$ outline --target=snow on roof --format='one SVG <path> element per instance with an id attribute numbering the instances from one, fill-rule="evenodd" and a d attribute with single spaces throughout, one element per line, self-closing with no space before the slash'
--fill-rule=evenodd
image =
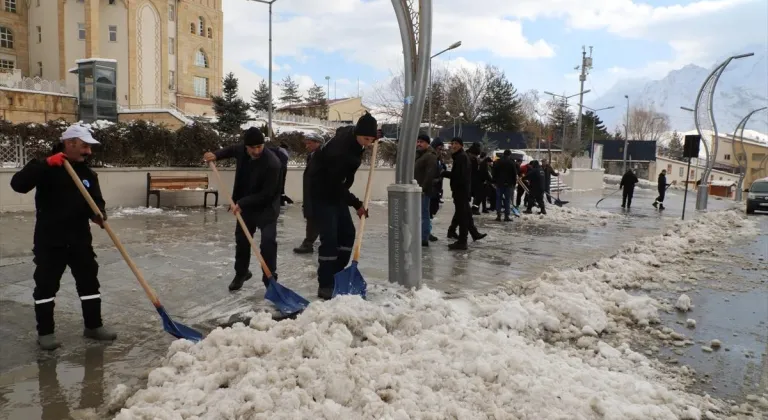
<path id="1" fill-rule="evenodd" d="M 83 64 L 96 61 L 107 62 L 117 63 L 117 59 L 101 58 L 85 58 L 83 59 L 79 59 L 75 60 L 76 65 L 77 64 Z"/>
<path id="2" fill-rule="evenodd" d="M 736 185 L 736 181 L 728 180 L 712 180 L 711 182 L 710 180 L 710 185 L 715 186 L 719 186 L 728 187 Z"/>
<path id="3" fill-rule="evenodd" d="M 79 67 L 72 67 L 67 70 L 68 73 L 77 73 L 79 69 Z"/>

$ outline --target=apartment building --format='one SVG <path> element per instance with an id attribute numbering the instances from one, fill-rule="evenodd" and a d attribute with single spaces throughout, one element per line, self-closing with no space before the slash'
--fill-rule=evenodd
<path id="1" fill-rule="evenodd" d="M 720 134 L 718 137 L 719 144 L 717 154 L 715 161 L 715 168 L 734 173 L 740 173 L 740 167 L 745 167 L 745 175 L 743 187 L 747 189 L 754 180 L 768 176 L 768 144 L 754 140 L 744 139 L 743 143 L 738 139 L 729 134 Z"/>
<path id="2" fill-rule="evenodd" d="M 78 63 L 88 60 L 106 59 L 117 63 L 116 88 L 116 101 L 123 109 L 162 108 L 175 108 L 192 115 L 212 114 L 211 96 L 220 94 L 223 68 L 223 23 L 222 0 L 0 0 L 0 70 L 20 69 L 23 76 L 65 81 L 71 92 L 78 92 Z"/>

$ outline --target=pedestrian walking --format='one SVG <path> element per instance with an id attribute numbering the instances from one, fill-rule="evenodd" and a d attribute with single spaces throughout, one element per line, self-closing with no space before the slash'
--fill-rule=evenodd
<path id="1" fill-rule="evenodd" d="M 656 208 L 660 210 L 664 210 L 665 208 L 663 204 L 667 187 L 671 185 L 666 183 L 666 169 L 663 169 L 659 175 L 657 181 L 657 189 L 659 194 L 652 205 Z"/>
<path id="2" fill-rule="evenodd" d="M 452 225 L 458 226 L 459 232 L 457 236 L 455 230 L 449 229 L 448 237 L 457 241 L 449 245 L 449 249 L 454 250 L 466 250 L 468 236 L 471 235 L 474 241 L 480 240 L 488 235 L 478 231 L 474 223 L 472 211 L 470 205 L 472 180 L 470 156 L 463 150 L 463 139 L 456 137 L 451 140 L 451 145 L 453 165 L 451 171 L 447 171 L 442 174 L 450 179 L 450 183 L 455 209 Z"/>
<path id="3" fill-rule="evenodd" d="M 311 180 L 314 175 L 314 171 L 313 156 L 324 143 L 323 137 L 315 133 L 307 134 L 304 140 L 305 147 L 308 153 L 307 155 L 305 169 L 303 173 L 303 189 L 302 212 L 306 222 L 306 228 L 305 237 L 301 244 L 293 250 L 295 253 L 302 254 L 312 253 L 314 250 L 314 244 L 319 235 L 318 227 L 312 216 L 311 185 Z"/>
<path id="4" fill-rule="evenodd" d="M 485 198 L 485 192 L 484 187 L 485 177 L 481 174 L 480 162 L 481 146 L 477 143 L 473 143 L 467 150 L 465 153 L 468 158 L 470 163 L 469 172 L 469 176 L 471 179 L 470 197 L 472 201 L 472 213 L 475 215 L 480 215 L 481 204 Z"/>
<path id="5" fill-rule="evenodd" d="M 438 174 L 438 164 L 437 155 L 430 145 L 430 138 L 426 135 L 418 135 L 416 145 L 417 149 L 414 173 L 414 177 L 418 184 L 422 188 L 421 203 L 421 241 L 423 247 L 428 247 L 431 234 L 431 229 L 430 204 L 433 196 L 434 180 Z"/>
<path id="6" fill-rule="evenodd" d="M 315 153 L 313 159 L 315 167 L 310 182 L 310 191 L 312 206 L 312 217 L 319 227 L 320 246 L 318 252 L 318 298 L 331 299 L 334 287 L 334 275 L 345 268 L 350 259 L 355 239 L 355 228 L 348 207 L 353 207 L 360 218 L 368 216 L 368 210 L 363 207 L 363 203 L 350 191 L 355 179 L 355 175 L 361 163 L 363 151 L 377 140 L 377 120 L 367 112 L 357 120 L 357 125 L 338 128 L 334 137 Z"/>
<path id="7" fill-rule="evenodd" d="M 547 215 L 544 202 L 545 182 L 545 173 L 541 166 L 537 160 L 534 160 L 529 163 L 526 176 L 525 176 L 529 189 L 531 197 L 527 199 L 527 208 L 525 212 L 527 214 L 531 214 L 534 203 L 539 205 L 541 215 Z"/>
<path id="8" fill-rule="evenodd" d="M 33 241 L 33 249 L 35 269 L 33 276 L 35 286 L 33 294 L 38 346 L 44 350 L 53 350 L 61 346 L 55 335 L 54 309 L 56 295 L 60 287 L 61 278 L 66 268 L 70 268 L 81 303 L 85 337 L 103 341 L 115 340 L 117 335 L 103 325 L 101 314 L 101 296 L 98 275 L 99 266 L 93 248 L 89 220 L 101 227 L 106 219 L 105 202 L 102 195 L 97 174 L 87 165 L 86 159 L 92 155 L 91 146 L 99 143 L 85 126 L 73 124 L 64 131 L 52 154 L 43 160 L 33 159 L 12 177 L 10 185 L 14 191 L 25 194 L 36 188 L 35 197 L 36 219 Z M 95 202 L 104 218 L 94 213 L 63 165 L 67 160 Z"/>
<path id="9" fill-rule="evenodd" d="M 236 159 L 235 176 L 232 199 L 236 203 L 228 209 L 234 214 L 240 213 L 250 234 L 253 235 L 258 228 L 261 234 L 260 247 L 261 255 L 277 280 L 277 221 L 280 211 L 282 163 L 278 156 L 280 152 L 265 148 L 265 137 L 258 128 L 251 127 L 242 134 L 242 142 L 213 152 L 206 152 L 203 157 L 206 162 L 230 159 Z M 240 290 L 245 282 L 253 276 L 249 269 L 252 252 L 250 243 L 238 222 L 235 231 L 235 240 L 236 244 L 234 270 L 235 276 L 228 287 L 230 291 Z M 266 288 L 269 284 L 267 275 L 262 274 L 262 282 Z"/>
<path id="10" fill-rule="evenodd" d="M 628 169 L 621 179 L 620 186 L 623 190 L 622 193 L 622 202 L 621 207 L 628 209 L 631 207 L 634 191 L 635 185 L 640 181 L 631 169 Z"/>
<path id="11" fill-rule="evenodd" d="M 551 177 L 554 176 L 558 177 L 559 173 L 553 169 L 551 165 L 547 159 L 542 159 L 542 168 L 544 172 L 545 188 L 546 198 L 549 204 L 552 204 L 551 189 Z"/>
<path id="12" fill-rule="evenodd" d="M 501 221 L 502 208 L 504 212 L 504 221 L 511 221 L 510 217 L 510 204 L 512 197 L 513 186 L 516 186 L 517 178 L 516 163 L 512 160 L 511 151 L 507 149 L 503 151 L 503 156 L 493 164 L 493 180 L 496 190 L 496 209 L 497 215 L 496 220 Z"/>

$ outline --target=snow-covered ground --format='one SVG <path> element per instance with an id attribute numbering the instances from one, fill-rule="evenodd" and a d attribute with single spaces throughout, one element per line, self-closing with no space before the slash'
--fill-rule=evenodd
<path id="1" fill-rule="evenodd" d="M 486 295 L 452 300 L 431 289 L 412 292 L 372 286 L 367 301 L 350 296 L 312 304 L 298 319 L 274 322 L 268 314 L 254 314 L 251 323 L 213 331 L 200 343 L 175 340 L 162 366 L 149 373 L 147 388 L 134 393 L 122 384 L 112 391 L 110 406 L 123 407 L 115 419 L 396 419 L 448 418 L 469 419 L 684 419 L 721 418 L 729 406 L 720 400 L 683 391 L 692 372 L 686 367 L 670 367 L 631 349 L 629 336 L 649 328 L 659 320 L 658 309 L 666 305 L 647 296 L 628 293 L 625 287 L 664 287 L 682 279 L 664 272 L 681 273 L 706 242 L 711 247 L 729 238 L 755 234 L 755 224 L 736 210 L 707 213 L 692 221 L 678 222 L 663 234 L 638 240 L 584 269 L 558 270 L 554 268 L 521 286 L 519 280 Z M 756 397 L 754 405 L 768 409 L 768 393 Z"/>

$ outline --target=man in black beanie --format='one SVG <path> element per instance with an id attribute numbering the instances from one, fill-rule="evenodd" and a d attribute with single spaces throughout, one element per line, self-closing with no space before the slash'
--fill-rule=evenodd
<path id="1" fill-rule="evenodd" d="M 204 154 L 204 160 L 208 162 L 231 158 L 237 159 L 232 199 L 236 204 L 229 209 L 235 214 L 240 213 L 251 235 L 253 235 L 257 227 L 261 232 L 260 251 L 267 265 L 276 278 L 277 258 L 277 221 L 280 208 L 281 186 L 281 162 L 275 153 L 265 147 L 265 137 L 258 128 L 251 127 L 242 134 L 243 143 L 221 149 L 213 153 L 209 152 Z M 235 264 L 235 276 L 228 288 L 231 291 L 239 290 L 252 275 L 249 269 L 252 252 L 250 244 L 238 223 L 235 232 L 236 247 Z M 268 286 L 268 278 L 263 274 L 262 279 L 264 286 Z"/>
<path id="2" fill-rule="evenodd" d="M 358 119 L 356 126 L 339 127 L 334 137 L 313 155 L 313 166 L 310 176 L 310 183 L 313 217 L 319 229 L 320 245 L 318 251 L 318 284 L 318 298 L 331 299 L 334 286 L 334 275 L 345 268 L 350 259 L 355 237 L 355 227 L 348 209 L 349 205 L 356 210 L 358 217 L 367 217 L 368 213 L 363 204 L 350 190 L 354 182 L 365 148 L 371 145 L 378 138 L 377 120 L 367 112 Z"/>

